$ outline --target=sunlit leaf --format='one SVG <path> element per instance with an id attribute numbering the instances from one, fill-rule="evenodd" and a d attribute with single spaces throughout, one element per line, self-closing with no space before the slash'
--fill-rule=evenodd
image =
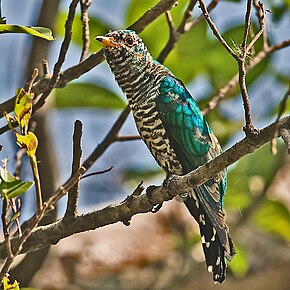
<path id="1" fill-rule="evenodd" d="M 235 247 L 237 252 L 238 253 L 230 263 L 228 263 L 228 266 L 233 273 L 236 277 L 240 278 L 244 277 L 247 273 L 249 269 L 249 263 L 247 254 L 245 249 L 242 247 L 236 244 L 235 243 Z"/>
<path id="2" fill-rule="evenodd" d="M 34 94 L 25 92 L 22 88 L 20 88 L 16 90 L 16 98 L 14 110 L 15 114 L 15 117 L 17 121 L 20 126 L 21 130 L 25 135 L 28 129 L 28 124 L 31 116 L 32 110 L 32 105 L 33 95 Z"/>
<path id="3" fill-rule="evenodd" d="M 105 88 L 101 87 L 97 85 L 86 83 L 73 83 L 68 85 L 64 88 L 55 90 L 55 106 L 59 108 L 82 107 L 98 108 L 111 109 L 121 109 L 125 107 L 125 102 L 121 98 L 111 91 Z"/>
<path id="4" fill-rule="evenodd" d="M 25 135 L 21 135 L 17 133 L 16 132 L 17 144 L 22 148 L 26 148 L 27 150 L 27 155 L 31 157 L 35 156 L 35 154 L 38 144 L 38 140 L 36 136 L 33 132 L 29 132 Z"/>
<path id="5" fill-rule="evenodd" d="M 274 233 L 287 240 L 290 241 L 290 213 L 288 209 L 281 203 L 276 201 L 272 201 L 268 199 L 265 199 L 261 207 L 256 211 L 254 218 L 255 222 L 262 228 L 267 231 Z"/>
<path id="6" fill-rule="evenodd" d="M 7 276 L 3 278 L 2 282 L 3 290 L 18 290 L 20 289 L 19 286 L 18 282 L 16 281 L 15 280 L 13 284 L 10 284 L 9 279 Z"/>
<path id="7" fill-rule="evenodd" d="M 1 177 L 0 186 L 0 190 L 3 198 L 4 196 L 8 199 L 10 199 L 21 195 L 27 191 L 32 187 L 34 183 L 29 181 L 25 182 L 16 177 L 12 175 L 6 170 L 1 167 L 0 168 L 0 179 Z"/>
<path id="8" fill-rule="evenodd" d="M 17 25 L 7 24 L 0 24 L 0 34 L 7 33 L 17 33 L 28 34 L 45 39 L 50 41 L 54 39 L 52 35 L 52 31 L 50 29 L 43 27 L 33 27 Z"/>

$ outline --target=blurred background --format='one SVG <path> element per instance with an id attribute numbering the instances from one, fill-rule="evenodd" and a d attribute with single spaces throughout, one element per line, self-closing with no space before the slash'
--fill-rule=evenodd
<path id="1" fill-rule="evenodd" d="M 278 142 L 278 154 L 272 155 L 268 144 L 230 167 L 228 175 L 229 183 L 225 204 L 227 219 L 238 253 L 229 265 L 228 276 L 223 285 L 214 285 L 211 276 L 206 270 L 197 226 L 183 205 L 173 201 L 166 203 L 157 214 L 147 214 L 134 216 L 129 227 L 117 224 L 64 239 L 56 245 L 18 259 L 11 273 L 23 286 L 29 285 L 39 289 L 197 289 L 256 289 L 283 290 L 290 289 L 290 159 L 282 143 Z M 36 126 L 35 130 L 39 140 L 38 158 L 44 195 L 48 196 L 69 177 L 71 168 L 73 123 L 77 118 L 83 122 L 83 153 L 85 159 L 104 137 L 127 102 L 116 84 L 107 64 L 103 62 L 91 71 L 61 89 L 54 90 L 46 106 L 35 116 Z M 41 69 L 42 58 L 48 59 L 51 72 L 57 59 L 64 32 L 64 26 L 70 1 L 2 0 L 2 13 L 8 24 L 15 24 L 49 27 L 57 39 L 50 43 L 30 36 L 17 34 L 1 34 L 0 99 L 1 103 L 15 94 L 16 88 L 21 87 L 30 77 L 34 67 Z M 105 174 L 84 179 L 81 184 L 78 209 L 83 213 L 123 200 L 142 179 L 146 185 L 161 184 L 165 177 L 141 141 L 114 143 L 92 168 L 92 172 L 106 169 L 113 165 L 113 170 Z M 204 20 L 182 37 L 163 63 L 182 80 L 203 110 L 211 97 L 237 73 L 237 64 L 210 32 Z M 254 124 L 258 127 L 263 127 L 275 120 L 281 99 L 286 91 L 290 80 L 290 48 L 285 48 L 266 58 L 248 74 L 247 80 Z M 110 29 L 123 29 L 134 22 L 158 1 L 119 0 L 93 1 L 89 9 L 91 53 L 101 50 L 101 45 L 93 40 L 96 35 L 104 35 Z M 208 114 L 207 119 L 225 150 L 243 137 L 244 114 L 239 88 L 234 87 L 216 109 Z M 237 48 L 242 39 L 246 1 L 219 1 L 211 14 L 218 28 L 230 45 Z M 267 13 L 266 27 L 270 46 L 290 38 L 290 22 L 289 1 L 272 1 L 263 3 L 273 13 Z M 169 38 L 168 25 L 164 14 L 147 27 L 140 35 L 156 59 Z M 73 28 L 73 39 L 63 69 L 79 63 L 82 43 L 80 12 L 79 6 Z M 18 149 L 12 135 L 8 132 L 0 136 L 3 149 L 0 153 L 1 159 L 9 157 L 8 165 L 12 173 L 15 168 L 14 157 Z M 34 210 L 33 193 L 29 192 L 23 198 L 22 221 L 26 220 Z M 188 1 L 182 0 L 171 11 L 176 27 L 180 23 Z M 64 214 L 66 197 L 58 203 L 57 209 L 42 222 L 49 223 Z M 125 135 L 138 134 L 131 115 L 120 132 Z M 22 179 L 32 179 L 29 166 L 24 161 L 21 172 Z M 193 18 L 201 15 L 197 4 L 193 12 Z M 258 29 L 258 21 L 253 12 L 254 31 Z M 255 45 L 256 52 L 262 49 L 261 41 Z M 1 128 L 5 123 L 2 117 L 0 121 Z M 285 114 L 290 112 L 289 104 Z"/>

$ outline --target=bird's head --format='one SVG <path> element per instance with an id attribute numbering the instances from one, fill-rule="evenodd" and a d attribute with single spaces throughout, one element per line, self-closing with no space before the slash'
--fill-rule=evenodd
<path id="1" fill-rule="evenodd" d="M 104 36 L 97 36 L 95 39 L 101 42 L 104 48 L 106 58 L 113 60 L 122 57 L 128 59 L 132 63 L 137 63 L 143 61 L 148 61 L 153 60 L 147 48 L 141 39 L 135 31 L 131 30 L 118 30 L 116 31 L 111 31 Z"/>

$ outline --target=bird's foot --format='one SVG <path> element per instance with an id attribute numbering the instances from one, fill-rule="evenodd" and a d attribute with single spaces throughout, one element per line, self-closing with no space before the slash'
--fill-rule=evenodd
<path id="1" fill-rule="evenodd" d="M 158 204 L 154 204 L 153 200 L 152 202 L 152 196 L 153 192 L 157 187 L 158 189 L 158 186 L 152 185 L 148 187 L 147 187 L 146 191 L 146 195 L 148 199 L 149 202 L 152 206 L 151 212 L 153 213 L 157 213 L 161 208 L 163 204 L 163 203 Z"/>
<path id="2" fill-rule="evenodd" d="M 177 195 L 173 193 L 172 192 L 170 189 L 170 185 L 171 181 L 175 178 L 175 175 L 169 175 L 165 178 L 167 179 L 164 179 L 163 184 L 163 186 L 166 190 L 171 199 L 172 199 Z"/>

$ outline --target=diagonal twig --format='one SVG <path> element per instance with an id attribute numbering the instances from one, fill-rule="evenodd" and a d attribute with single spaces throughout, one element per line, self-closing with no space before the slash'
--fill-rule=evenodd
<path id="1" fill-rule="evenodd" d="M 73 156 L 72 169 L 71 176 L 73 176 L 79 169 L 81 164 L 82 152 L 81 146 L 82 130 L 82 123 L 78 120 L 76 120 L 74 125 L 73 144 Z M 68 197 L 66 211 L 64 216 L 65 218 L 78 215 L 77 214 L 77 205 L 79 189 L 79 179 L 74 186 L 68 191 Z"/>
<path id="2" fill-rule="evenodd" d="M 229 91 L 237 85 L 238 81 L 238 74 L 236 74 L 236 75 L 232 77 L 224 87 L 220 88 L 216 95 L 213 96 L 206 106 L 202 111 L 204 115 L 208 115 L 212 110 L 214 110 L 219 103 L 225 96 Z M 250 59 L 249 62 L 246 66 L 246 70 L 248 71 L 250 70 L 260 63 L 269 55 L 277 51 L 290 46 L 290 39 L 277 44 L 266 48 L 262 51 L 258 53 L 255 57 Z"/>
<path id="3" fill-rule="evenodd" d="M 213 33 L 216 37 L 229 53 L 232 57 L 234 57 L 238 62 L 239 58 L 239 57 L 234 51 L 228 44 L 224 38 L 222 36 L 216 26 L 212 20 L 210 16 L 207 8 L 203 0 L 197 0 L 199 1 L 199 5 L 207 22 L 211 29 Z"/>
<path id="4" fill-rule="evenodd" d="M 91 4 L 91 0 L 81 0 L 80 3 L 81 8 L 81 12 L 82 32 L 82 41 L 83 39 L 82 51 L 80 59 L 80 62 L 84 61 L 87 58 L 89 50 L 90 42 L 90 32 L 89 27 L 88 8 L 89 8 Z"/>
<path id="5" fill-rule="evenodd" d="M 71 40 L 72 34 L 72 26 L 75 15 L 76 7 L 78 3 L 81 0 L 72 0 L 72 2 L 70 3 L 68 15 L 65 25 L 65 35 L 61 47 L 57 62 L 55 63 L 53 71 L 53 74 L 47 86 L 38 102 L 36 103 L 34 107 L 34 111 L 38 110 L 39 108 L 43 106 L 47 98 L 53 89 L 56 85 L 58 81 L 62 65 L 63 65 Z"/>

